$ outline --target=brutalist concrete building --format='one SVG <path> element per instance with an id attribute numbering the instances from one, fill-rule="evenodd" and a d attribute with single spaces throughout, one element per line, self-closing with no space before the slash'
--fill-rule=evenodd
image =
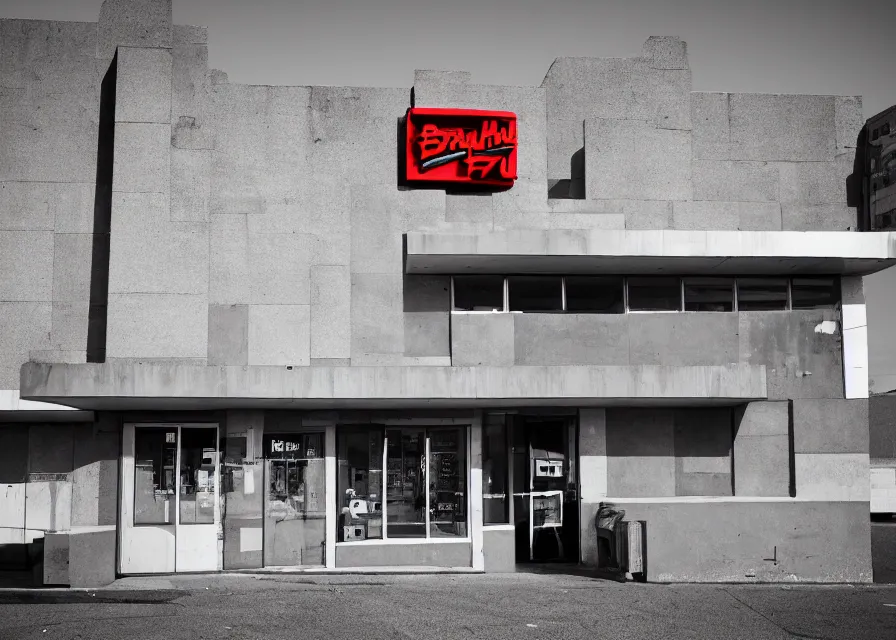
<path id="1" fill-rule="evenodd" d="M 653 581 L 870 581 L 867 347 L 862 276 L 896 264 L 896 236 L 866 230 L 857 142 L 864 124 L 859 97 L 693 93 L 684 41 L 651 37 L 637 58 L 558 58 L 537 87 L 479 85 L 466 72 L 419 71 L 399 88 L 281 87 L 235 84 L 208 64 L 205 29 L 171 24 L 171 0 L 106 0 L 96 23 L 0 21 L 0 436 L 0 562 L 55 584 L 98 585 L 118 575 L 285 567 L 321 571 L 383 568 L 512 571 L 522 563 L 625 564 L 610 543 L 599 547 L 595 516 L 602 502 L 625 512 L 627 567 Z"/>

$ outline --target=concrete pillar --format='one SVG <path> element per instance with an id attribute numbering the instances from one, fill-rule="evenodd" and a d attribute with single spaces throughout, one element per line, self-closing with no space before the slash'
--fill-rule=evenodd
<path id="1" fill-rule="evenodd" d="M 484 570 L 483 533 L 482 462 L 482 411 L 477 411 L 471 425 L 470 434 L 470 482 L 469 486 L 470 516 L 469 523 L 472 541 L 472 569 L 477 570 Z"/>
<path id="2" fill-rule="evenodd" d="M 580 511 L 580 562 L 587 564 L 597 564 L 596 532 L 594 526 L 594 519 L 599 503 L 607 497 L 608 478 L 607 471 L 606 426 L 606 409 L 582 409 L 579 413 L 579 445 Z"/>
<path id="3" fill-rule="evenodd" d="M 845 399 L 869 398 L 868 354 L 867 321 L 862 277 L 858 276 L 841 278 L 842 319 L 844 384 Z"/>

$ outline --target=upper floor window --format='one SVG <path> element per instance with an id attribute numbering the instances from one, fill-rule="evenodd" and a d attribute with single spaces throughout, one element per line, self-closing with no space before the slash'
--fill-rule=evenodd
<path id="1" fill-rule="evenodd" d="M 890 123 L 886 123 L 882 125 L 881 130 L 880 132 L 882 136 L 891 134 L 890 133 Z"/>
<path id="2" fill-rule="evenodd" d="M 453 277 L 453 309 L 457 311 L 504 311 L 504 277 L 500 275 L 467 275 Z"/>
<path id="3" fill-rule="evenodd" d="M 734 310 L 735 288 L 735 278 L 695 278 L 684 278 L 684 311 L 706 311 L 729 312 Z"/>
<path id="4" fill-rule="evenodd" d="M 577 275 L 564 276 L 553 275 L 466 275 L 453 277 L 454 311 L 469 312 L 579 313 L 616 314 L 631 312 L 711 312 L 766 311 L 798 309 L 834 309 L 840 302 L 840 279 L 836 276 L 765 277 L 659 276 Z M 879 215 L 876 219 L 877 225 L 888 224 L 889 220 Z"/>
<path id="5" fill-rule="evenodd" d="M 655 277 L 642 277 L 628 277 L 628 310 L 633 311 L 680 311 L 682 302 L 681 282 L 680 278 L 663 276 Z"/>
<path id="6" fill-rule="evenodd" d="M 738 278 L 737 283 L 737 289 L 738 309 L 743 311 L 764 310 L 784 310 L 788 308 L 788 282 L 786 278 Z"/>
<path id="7" fill-rule="evenodd" d="M 511 276 L 507 278 L 510 311 L 539 312 L 563 311 L 563 284 L 561 276 Z"/>
<path id="8" fill-rule="evenodd" d="M 840 301 L 839 282 L 836 278 L 826 277 L 824 278 L 793 278 L 791 286 L 792 309 L 833 309 Z"/>
<path id="9" fill-rule="evenodd" d="M 872 133 L 872 141 L 879 139 L 880 135 L 880 133 L 879 129 L 874 129 Z"/>
<path id="10" fill-rule="evenodd" d="M 624 279 L 620 276 L 566 276 L 565 283 L 566 310 L 575 313 L 605 313 L 616 314 L 625 312 L 624 287 Z"/>

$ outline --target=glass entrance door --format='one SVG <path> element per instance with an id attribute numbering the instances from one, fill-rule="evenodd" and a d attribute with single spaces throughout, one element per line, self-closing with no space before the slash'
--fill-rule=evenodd
<path id="1" fill-rule="evenodd" d="M 131 425 L 124 426 L 121 477 L 122 488 L 119 566 L 122 574 L 149 573 L 168 573 L 184 571 L 212 571 L 219 568 L 218 534 L 220 519 L 218 478 L 217 425 L 181 425 L 173 424 Z"/>
<path id="2" fill-rule="evenodd" d="M 267 434 L 264 439 L 265 461 L 265 478 L 263 540 L 263 558 L 265 566 L 309 566 L 316 567 L 325 565 L 326 518 L 326 478 L 323 431 L 285 434 Z"/>
<path id="3" fill-rule="evenodd" d="M 514 508 L 516 531 L 517 561 L 575 561 L 578 555 L 578 485 L 576 465 L 577 455 L 575 421 L 562 417 L 540 417 L 520 416 L 515 421 L 513 432 L 513 466 Z"/>

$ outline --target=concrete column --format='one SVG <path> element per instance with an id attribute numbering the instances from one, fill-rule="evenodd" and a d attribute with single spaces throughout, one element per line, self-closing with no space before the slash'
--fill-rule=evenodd
<path id="1" fill-rule="evenodd" d="M 862 278 L 858 276 L 841 278 L 842 322 L 842 341 L 845 395 L 846 399 L 868 398 L 869 394 L 867 321 Z"/>
<path id="2" fill-rule="evenodd" d="M 579 439 L 580 519 L 580 562 L 593 565 L 597 559 L 596 536 L 593 523 L 598 504 L 606 498 L 608 484 L 606 438 L 606 409 L 584 409 L 579 411 Z"/>
<path id="3" fill-rule="evenodd" d="M 470 431 L 470 482 L 469 486 L 470 516 L 469 523 L 472 541 L 472 569 L 477 570 L 484 570 L 482 490 L 482 412 L 477 410 Z"/>
<path id="4" fill-rule="evenodd" d="M 325 493 L 326 515 L 325 520 L 326 524 L 325 539 L 325 564 L 328 569 L 336 568 L 335 557 L 336 529 L 337 516 L 336 499 L 337 486 L 336 443 L 336 425 L 326 425 L 325 432 L 325 443 L 324 447 L 325 457 Z"/>

